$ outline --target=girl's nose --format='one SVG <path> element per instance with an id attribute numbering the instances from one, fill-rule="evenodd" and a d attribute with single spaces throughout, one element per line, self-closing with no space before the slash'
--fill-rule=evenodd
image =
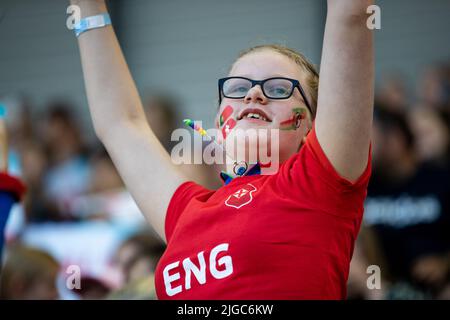
<path id="1" fill-rule="evenodd" d="M 247 103 L 254 102 L 258 102 L 261 104 L 265 104 L 269 101 L 268 100 L 263 93 L 262 89 L 261 89 L 260 85 L 256 85 L 248 91 L 246 97 L 245 95 L 244 102 Z"/>

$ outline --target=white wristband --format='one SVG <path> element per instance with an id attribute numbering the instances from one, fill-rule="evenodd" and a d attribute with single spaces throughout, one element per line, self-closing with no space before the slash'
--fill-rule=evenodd
<path id="1" fill-rule="evenodd" d="M 92 29 L 104 27 L 108 25 L 111 25 L 111 21 L 110 17 L 108 13 L 103 13 L 103 14 L 92 16 L 86 17 L 80 20 L 80 22 L 74 26 L 74 28 L 75 34 L 78 38 L 80 34 L 84 32 Z"/>

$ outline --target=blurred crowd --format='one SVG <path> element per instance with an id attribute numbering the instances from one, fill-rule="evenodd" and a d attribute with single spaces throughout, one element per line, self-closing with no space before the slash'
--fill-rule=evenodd
<path id="1" fill-rule="evenodd" d="M 363 223 L 354 253 L 349 280 L 349 299 L 450 299 L 450 140 L 450 63 L 430 66 L 420 78 L 412 95 L 407 89 L 407 80 L 398 75 L 393 75 L 383 80 L 376 93 L 372 146 L 373 173 L 369 184 Z M 380 274 L 380 289 L 368 289 L 367 279 L 374 274 L 367 266 L 377 266 Z"/>
<path id="2" fill-rule="evenodd" d="M 32 113 L 32 101 L 20 100 L 12 116 L 8 119 L 10 171 L 21 177 L 28 189 L 24 202 L 14 208 L 6 230 L 7 245 L 3 261 L 0 289 L 0 299 L 155 299 L 153 276 L 156 264 L 164 249 L 164 243 L 148 225 L 126 189 L 109 156 L 96 139 L 88 139 L 81 125 L 77 108 L 65 102 L 52 102 L 38 115 Z M 373 172 L 365 208 L 365 215 L 351 265 L 348 289 L 349 299 L 450 299 L 450 284 L 449 280 L 450 258 L 449 154 L 450 142 L 450 64 L 440 64 L 429 67 L 419 80 L 416 90 L 407 90 L 407 81 L 400 75 L 393 75 L 383 80 L 377 88 L 372 146 Z M 169 153 L 174 143 L 170 139 L 172 131 L 181 125 L 176 113 L 178 101 L 171 96 L 155 93 L 144 105 L 152 129 Z M 221 186 L 215 167 L 191 164 L 184 169 L 191 179 L 212 189 Z M 367 284 L 368 267 L 372 265 L 379 266 L 381 289 L 370 289 Z M 76 277 L 79 270 L 79 284 Z"/>
<path id="3" fill-rule="evenodd" d="M 21 99 L 9 104 L 7 120 L 9 143 L 9 173 L 20 177 L 28 189 L 24 201 L 13 209 L 5 231 L 6 245 L 0 284 L 0 299 L 155 299 L 153 275 L 157 262 L 164 250 L 164 243 L 148 225 L 123 183 L 110 157 L 97 139 L 86 133 L 81 124 L 79 109 L 65 102 L 53 101 L 43 108 L 43 113 L 33 113 L 36 109 L 29 100 Z M 170 152 L 175 142 L 171 142 L 171 133 L 180 123 L 176 115 L 177 99 L 166 94 L 158 93 L 150 96 L 144 106 L 150 125 L 166 150 Z M 219 176 L 210 175 L 211 168 L 201 165 L 185 165 L 182 169 L 190 178 L 211 188 L 217 188 L 220 184 Z"/>

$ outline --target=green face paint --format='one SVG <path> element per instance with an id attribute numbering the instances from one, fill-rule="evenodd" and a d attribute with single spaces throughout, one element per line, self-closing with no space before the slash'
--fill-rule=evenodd
<path id="1" fill-rule="evenodd" d="M 300 121 L 304 118 L 305 114 L 305 110 L 302 108 L 294 108 L 293 110 L 292 108 L 293 115 L 288 119 L 281 122 L 280 121 L 280 125 L 279 129 L 284 131 L 293 130 L 297 130 L 300 125 Z"/>

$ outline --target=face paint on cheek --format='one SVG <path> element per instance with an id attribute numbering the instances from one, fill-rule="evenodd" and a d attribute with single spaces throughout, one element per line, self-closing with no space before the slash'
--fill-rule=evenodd
<path id="1" fill-rule="evenodd" d="M 222 134 L 224 139 L 226 139 L 227 136 L 236 125 L 236 121 L 232 118 L 230 118 L 224 125 L 222 129 Z"/>
<path id="2" fill-rule="evenodd" d="M 221 127 L 225 122 L 233 113 L 234 110 L 232 106 L 228 105 L 227 105 L 222 112 L 219 118 L 219 126 Z"/>
<path id="3" fill-rule="evenodd" d="M 292 108 L 293 115 L 288 119 L 281 122 L 280 121 L 280 125 L 279 129 L 282 130 L 297 130 L 300 126 L 301 122 L 305 117 L 305 110 L 301 108 L 294 108 L 293 110 Z"/>

